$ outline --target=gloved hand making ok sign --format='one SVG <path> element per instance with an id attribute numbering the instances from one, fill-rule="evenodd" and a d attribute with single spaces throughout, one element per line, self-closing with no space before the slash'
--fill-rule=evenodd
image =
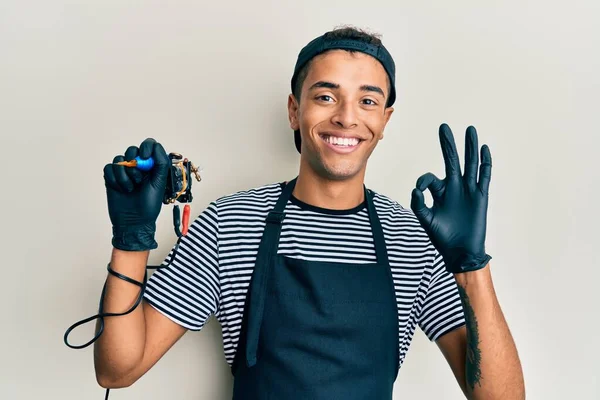
<path id="1" fill-rule="evenodd" d="M 488 191 L 491 175 L 491 153 L 485 144 L 481 149 L 481 165 L 479 165 L 477 131 L 471 126 L 466 129 L 465 164 L 464 176 L 462 175 L 453 135 L 448 125 L 442 124 L 439 130 L 440 142 L 445 163 L 446 177 L 442 181 L 430 172 L 419 178 L 412 193 L 411 207 L 421 225 L 429 236 L 432 243 L 441 255 L 449 272 L 458 273 L 478 270 L 485 267 L 491 258 L 485 251 L 486 224 L 488 203 Z M 423 192 L 426 188 L 430 190 L 434 203 L 430 209 L 425 205 Z M 476 178 L 479 169 L 479 180 Z"/>

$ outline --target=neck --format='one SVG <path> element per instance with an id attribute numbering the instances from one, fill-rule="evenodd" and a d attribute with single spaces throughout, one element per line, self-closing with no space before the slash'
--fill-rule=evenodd
<path id="1" fill-rule="evenodd" d="M 311 205 L 317 207 L 335 210 L 345 210 L 354 208 L 365 202 L 364 193 L 364 171 L 353 177 L 343 180 L 331 180 L 317 175 L 312 169 L 301 167 L 293 193 L 294 197 L 303 202 Z"/>

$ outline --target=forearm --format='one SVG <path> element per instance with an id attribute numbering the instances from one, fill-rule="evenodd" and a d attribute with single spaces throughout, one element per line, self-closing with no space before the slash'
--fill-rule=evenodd
<path id="1" fill-rule="evenodd" d="M 477 271 L 455 274 L 465 313 L 467 329 L 467 344 L 465 369 L 466 383 L 466 389 L 470 399 L 499 399 L 508 400 L 525 398 L 524 380 L 520 362 L 515 344 L 497 299 L 489 266 Z"/>
<path id="2" fill-rule="evenodd" d="M 97 379 L 102 386 L 112 386 L 119 385 L 126 375 L 142 360 L 145 346 L 145 320 L 142 306 L 138 305 L 137 309 L 126 315 L 104 318 L 104 331 L 94 346 L 94 361 Z M 140 294 L 140 287 L 109 274 L 106 283 L 106 291 L 103 305 L 105 313 L 123 313 L 132 307 Z M 137 252 L 113 249 L 111 260 L 111 267 L 114 271 L 140 282 L 144 280 L 149 251 Z"/>

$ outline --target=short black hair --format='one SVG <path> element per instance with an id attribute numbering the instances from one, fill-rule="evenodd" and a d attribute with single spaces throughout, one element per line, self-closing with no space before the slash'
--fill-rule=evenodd
<path id="1" fill-rule="evenodd" d="M 369 32 L 367 30 L 358 28 L 353 26 L 343 25 L 345 26 L 338 27 L 324 34 L 324 38 L 332 40 L 348 39 L 362 42 L 378 46 L 382 44 L 381 35 Z M 299 104 L 303 84 L 308 74 L 309 69 L 312 63 L 311 59 L 301 68 L 297 75 L 297 79 L 292 91 Z M 389 94 L 391 90 L 391 85 L 388 77 L 388 103 L 389 101 Z M 358 51 L 352 50 L 344 50 L 355 54 Z"/>

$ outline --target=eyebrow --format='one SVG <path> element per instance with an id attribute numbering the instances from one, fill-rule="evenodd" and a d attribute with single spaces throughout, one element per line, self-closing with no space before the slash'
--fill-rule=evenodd
<path id="1" fill-rule="evenodd" d="M 340 85 L 335 83 L 324 81 L 318 81 L 309 88 L 309 92 L 310 91 L 317 88 L 340 89 Z M 380 87 L 372 85 L 362 85 L 360 88 L 361 91 L 368 92 L 375 92 L 380 94 L 385 97 L 383 90 Z"/>

